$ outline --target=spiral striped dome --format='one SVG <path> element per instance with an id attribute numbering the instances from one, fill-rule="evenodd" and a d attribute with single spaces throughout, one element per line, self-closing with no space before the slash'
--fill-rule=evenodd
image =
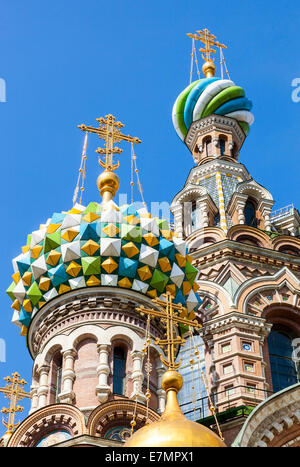
<path id="1" fill-rule="evenodd" d="M 216 77 L 210 78 L 203 78 L 192 83 L 182 91 L 176 100 L 173 107 L 172 116 L 173 124 L 177 133 L 181 140 L 184 140 L 187 133 L 190 127 L 193 122 L 212 114 L 223 115 L 236 119 L 246 135 L 249 133 L 250 127 L 254 121 L 254 116 L 250 111 L 252 107 L 252 103 L 249 99 L 245 97 L 245 92 L 242 87 L 236 86 L 234 82 L 228 79 L 223 79 Z"/>

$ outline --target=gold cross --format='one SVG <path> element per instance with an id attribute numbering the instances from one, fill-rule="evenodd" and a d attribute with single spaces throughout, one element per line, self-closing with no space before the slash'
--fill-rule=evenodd
<path id="1" fill-rule="evenodd" d="M 202 53 L 202 57 L 206 62 L 210 61 L 214 61 L 214 58 L 210 58 L 212 53 L 216 53 L 215 49 L 211 47 L 214 46 L 225 49 L 228 47 L 218 42 L 213 34 L 211 34 L 209 30 L 205 28 L 205 29 L 197 31 L 196 30 L 196 34 L 187 33 L 188 36 L 196 40 L 200 40 L 205 46 L 205 48 L 201 48 L 199 49 Z"/>
<path id="2" fill-rule="evenodd" d="M 7 428 L 7 432 L 12 432 L 19 426 L 20 422 L 15 423 L 15 412 L 22 412 L 24 408 L 16 403 L 24 398 L 31 398 L 31 394 L 24 391 L 24 387 L 27 383 L 24 379 L 20 379 L 20 375 L 16 372 L 12 374 L 12 377 L 8 376 L 3 379 L 7 382 L 6 387 L 0 388 L 0 392 L 2 392 L 6 398 L 10 399 L 10 408 L 2 408 L 1 413 L 8 415 L 8 422 L 3 417 L 2 421 L 4 426 Z"/>
<path id="3" fill-rule="evenodd" d="M 101 117 L 96 119 L 99 123 L 99 127 L 95 128 L 91 126 L 87 126 L 83 124 L 78 126 L 81 130 L 90 133 L 94 133 L 98 135 L 100 139 L 105 139 L 105 148 L 97 148 L 96 152 L 101 155 L 105 155 L 105 160 L 103 161 L 99 155 L 99 163 L 104 169 L 113 171 L 119 167 L 119 161 L 115 165 L 113 160 L 114 154 L 121 154 L 123 150 L 114 145 L 114 143 L 124 141 L 131 142 L 136 144 L 141 143 L 140 139 L 136 137 L 131 137 L 130 135 L 126 135 L 122 134 L 120 128 L 124 127 L 124 124 L 119 121 L 116 121 L 116 118 L 111 114 L 105 116 L 105 118 Z"/>
<path id="4" fill-rule="evenodd" d="M 175 355 L 177 345 L 183 345 L 186 341 L 185 339 L 179 336 L 175 336 L 174 327 L 178 327 L 178 324 L 183 324 L 186 326 L 190 326 L 196 329 L 203 327 L 196 320 L 196 314 L 192 311 L 189 315 L 189 319 L 187 319 L 188 311 L 182 304 L 174 304 L 172 298 L 170 291 L 163 294 L 166 300 L 162 300 L 158 298 L 152 300 L 155 304 L 159 306 L 160 310 L 150 309 L 142 306 L 135 309 L 142 315 L 147 314 L 153 317 L 159 317 L 166 327 L 166 339 L 156 339 L 154 343 L 158 345 L 162 348 L 166 348 L 167 360 L 161 355 L 160 357 L 163 364 L 170 370 L 175 370 L 179 368 L 181 364 L 181 360 L 177 363 L 175 363 L 176 356 Z M 174 310 L 179 313 L 174 314 Z"/>

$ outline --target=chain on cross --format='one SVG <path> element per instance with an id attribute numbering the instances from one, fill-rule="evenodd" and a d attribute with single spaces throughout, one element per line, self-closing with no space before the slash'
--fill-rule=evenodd
<path id="1" fill-rule="evenodd" d="M 136 308 L 137 311 L 142 315 L 146 314 L 151 316 L 160 318 L 166 328 L 166 339 L 161 339 L 157 338 L 154 343 L 158 345 L 163 349 L 166 349 L 167 358 L 160 356 L 162 363 L 170 370 L 175 370 L 179 368 L 181 364 L 181 360 L 176 363 L 176 350 L 178 345 L 183 345 L 186 341 L 183 337 L 176 335 L 174 327 L 175 329 L 180 324 L 197 329 L 201 327 L 201 324 L 197 322 L 195 313 L 193 311 L 189 313 L 189 318 L 187 318 L 188 312 L 186 308 L 181 304 L 174 304 L 171 293 L 167 292 L 162 296 L 166 298 L 163 300 L 156 298 L 152 300 L 159 308 L 158 310 L 153 309 L 149 309 L 143 306 Z"/>

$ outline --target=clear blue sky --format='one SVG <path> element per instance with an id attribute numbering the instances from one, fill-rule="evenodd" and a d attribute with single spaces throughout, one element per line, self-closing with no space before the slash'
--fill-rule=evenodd
<path id="1" fill-rule="evenodd" d="M 7 363 L 0 363 L 0 386 L 3 376 L 17 370 L 29 383 L 31 379 L 31 359 L 17 328 L 11 324 L 11 301 L 5 294 L 12 272 L 11 259 L 19 254 L 28 234 L 36 229 L 54 212 L 71 208 L 84 135 L 76 127 L 79 123 L 96 124 L 97 117 L 112 113 L 126 124 L 124 131 L 142 139 L 143 143 L 137 149 L 138 163 L 146 201 L 169 201 L 181 188 L 192 165 L 192 159 L 187 149 L 176 136 L 171 120 L 172 105 L 178 94 L 188 84 L 189 76 L 191 41 L 185 34 L 206 27 L 216 34 L 219 40 L 227 44 L 226 58 L 231 77 L 236 83 L 245 87 L 248 97 L 253 100 L 255 120 L 240 157 L 254 178 L 272 192 L 278 209 L 292 202 L 299 208 L 299 126 L 300 104 L 292 101 L 292 80 L 300 76 L 299 48 L 300 12 L 299 1 L 241 1 L 157 0 L 147 1 L 57 0 L 0 0 L 0 78 L 5 79 L 7 87 L 7 103 L 0 103 L 0 138 L 2 201 L 1 256 L 1 321 L 0 336 L 7 342 Z M 90 137 L 84 204 L 99 199 L 95 183 L 99 171 L 94 150 L 100 141 Z M 130 162 L 128 146 L 121 157 L 121 191 L 129 191 Z"/>

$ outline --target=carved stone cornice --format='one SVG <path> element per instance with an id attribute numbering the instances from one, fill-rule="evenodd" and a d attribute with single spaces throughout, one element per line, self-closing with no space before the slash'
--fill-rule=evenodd
<path id="1" fill-rule="evenodd" d="M 119 324 L 134 330 L 142 335 L 145 335 L 146 325 L 146 319 L 136 312 L 135 308 L 142 305 L 153 306 L 152 301 L 145 296 L 135 292 L 118 289 L 117 295 L 115 288 L 107 287 L 98 288 L 75 290 L 53 300 L 42 308 L 34 317 L 31 322 L 28 333 L 28 345 L 30 353 L 33 358 L 40 352 L 49 339 L 62 332 L 67 333 L 79 326 L 85 324 L 114 325 Z M 160 322 L 156 319 L 151 321 L 151 334 L 155 337 L 160 337 L 164 331 Z"/>
<path id="2" fill-rule="evenodd" d="M 202 248 L 197 251 L 193 251 L 194 262 L 194 266 L 200 270 L 212 266 L 220 261 L 224 259 L 229 260 L 240 260 L 248 264 L 254 263 L 273 268 L 275 271 L 285 266 L 287 267 L 296 273 L 300 273 L 300 258 L 283 253 L 282 252 L 252 245 L 249 245 L 230 240 L 224 240 L 217 243 Z"/>
<path id="3" fill-rule="evenodd" d="M 300 385 L 299 383 L 273 395 L 259 405 L 250 415 L 234 443 L 235 446 L 248 447 L 255 447 L 257 446 L 266 447 L 270 445 L 277 446 L 288 446 L 297 443 L 300 435 L 299 427 L 295 432 L 291 430 L 295 424 L 299 426 L 300 418 Z"/>
<path id="4" fill-rule="evenodd" d="M 192 153 L 197 141 L 198 137 L 203 135 L 217 128 L 225 133 L 231 133 L 237 145 L 239 151 L 245 139 L 245 134 L 235 119 L 219 115 L 211 115 L 192 123 L 188 132 L 185 138 L 185 143 Z"/>
<path id="5" fill-rule="evenodd" d="M 263 318 L 247 315 L 243 313 L 235 312 L 231 312 L 217 317 L 203 323 L 203 327 L 199 329 L 199 333 L 205 341 L 210 341 L 213 334 L 217 334 L 225 330 L 229 330 L 233 327 L 237 327 L 241 329 L 255 331 L 259 335 L 263 336 L 267 336 L 271 329 L 272 325 L 267 323 L 265 319 Z"/>

